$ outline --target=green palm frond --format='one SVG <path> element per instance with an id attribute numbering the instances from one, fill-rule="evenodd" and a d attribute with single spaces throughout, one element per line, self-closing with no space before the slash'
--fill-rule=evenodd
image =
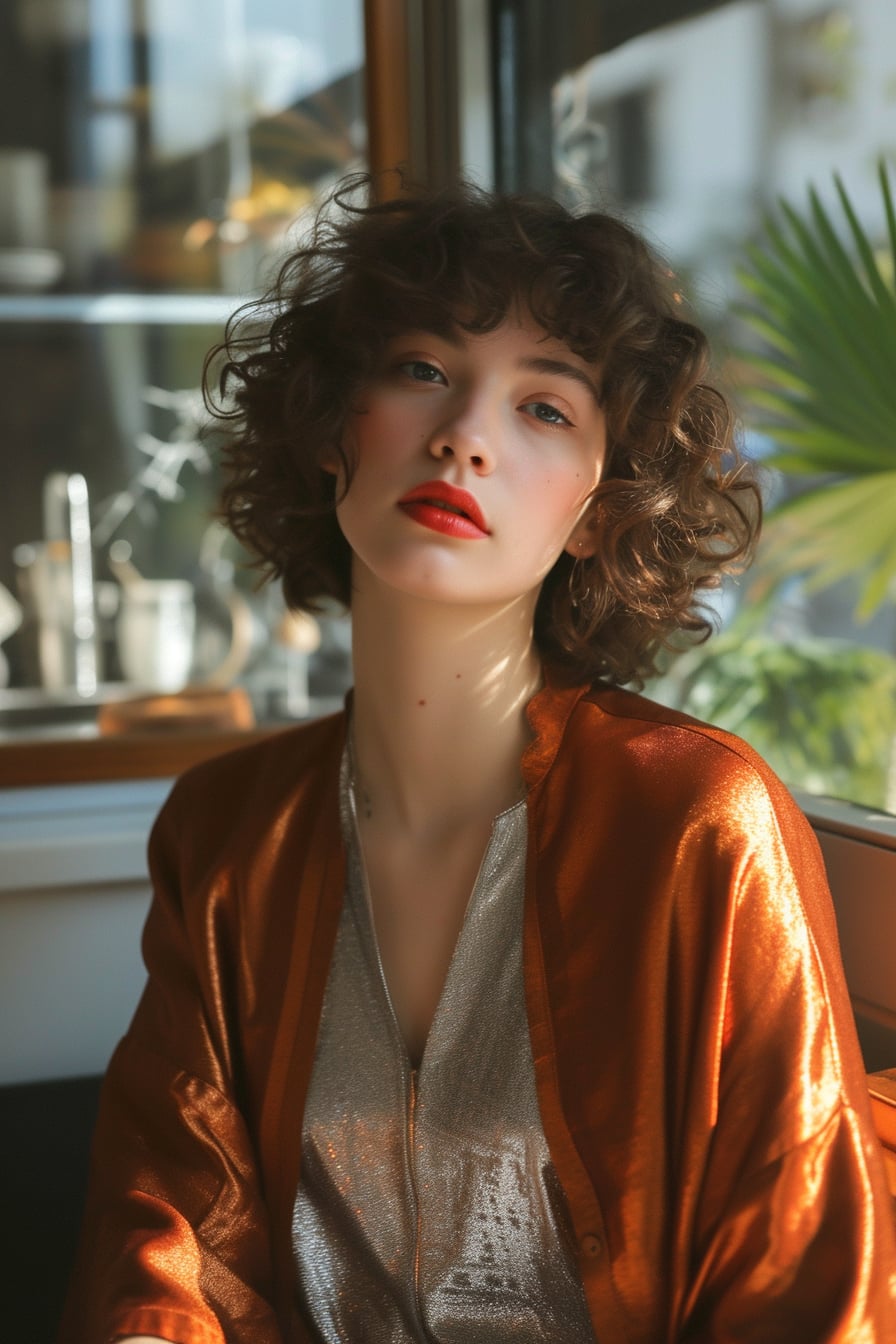
<path id="1" fill-rule="evenodd" d="M 838 228 L 813 188 L 804 215 L 783 201 L 779 220 L 767 222 L 763 244 L 748 249 L 749 264 L 738 273 L 747 299 L 736 310 L 766 346 L 764 352 L 744 354 L 742 396 L 777 445 L 769 463 L 787 473 L 846 478 L 811 490 L 771 514 L 763 568 L 772 581 L 797 572 L 808 573 L 810 586 L 820 587 L 852 574 L 860 577 L 859 616 L 867 616 L 891 593 L 896 577 L 896 297 L 892 277 L 896 272 L 896 212 L 887 167 L 882 161 L 878 172 L 886 222 L 886 241 L 876 253 L 838 176 L 833 177 L 845 227 Z"/>
<path id="2" fill-rule="evenodd" d="M 864 576 L 856 616 L 865 620 L 891 593 L 896 573 L 896 469 L 824 485 L 783 505 L 771 515 L 764 540 L 763 569 L 770 574 L 804 572 L 808 591 L 818 590 L 854 574 Z"/>

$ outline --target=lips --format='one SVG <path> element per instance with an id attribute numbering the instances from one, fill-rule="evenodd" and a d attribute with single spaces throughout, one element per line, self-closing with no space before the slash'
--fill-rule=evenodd
<path id="1" fill-rule="evenodd" d="M 445 534 L 466 539 L 480 539 L 489 535 L 489 529 L 478 502 L 469 492 L 444 481 L 431 481 L 424 483 L 408 492 L 399 502 L 399 507 L 418 523 Z"/>

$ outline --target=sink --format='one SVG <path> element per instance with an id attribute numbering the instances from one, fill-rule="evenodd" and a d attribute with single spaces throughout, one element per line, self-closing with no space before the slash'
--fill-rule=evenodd
<path id="1" fill-rule="evenodd" d="M 95 696 L 88 698 L 79 697 L 74 691 L 48 692 L 38 688 L 0 688 L 0 743 L 23 740 L 92 738 L 98 735 L 98 712 L 104 707 L 152 693 L 129 683 L 117 682 L 101 684 Z M 314 718 L 336 712 L 343 707 L 344 696 L 340 695 L 311 696 L 305 715 L 297 716 Z M 285 725 L 297 721 L 296 716 L 284 714 L 273 707 L 255 705 L 256 723 L 269 726 Z M 248 726 L 240 721 L 233 726 Z M 104 731 L 111 731 L 106 723 Z"/>
<path id="2" fill-rule="evenodd" d="M 36 688 L 0 688 L 0 735 L 4 737 L 79 736 L 93 733 L 98 709 L 102 704 L 123 698 L 133 691 L 120 684 L 100 687 L 96 695 L 89 698 L 80 697 L 74 692 L 49 692 Z"/>

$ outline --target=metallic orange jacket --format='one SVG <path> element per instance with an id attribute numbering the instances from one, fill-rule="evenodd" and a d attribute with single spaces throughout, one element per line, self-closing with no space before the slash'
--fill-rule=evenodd
<path id="1" fill-rule="evenodd" d="M 579 1240 L 581 1273 L 598 1343 L 883 1344 L 896 1340 L 896 1260 L 890 1204 L 874 1135 L 823 869 L 813 834 L 783 786 L 740 741 L 622 691 L 548 688 L 529 705 L 534 738 L 522 761 L 530 798 L 524 952 L 527 1007 L 544 1130 Z M 153 1334 L 184 1344 L 291 1344 L 311 1338 L 297 1313 L 290 1241 L 304 1099 L 341 900 L 344 870 L 337 801 L 344 714 L 294 729 L 196 768 L 179 781 L 154 830 L 150 852 L 155 895 L 143 942 L 150 979 L 131 1028 L 112 1060 L 102 1101 L 83 1244 L 62 1335 L 67 1344 L 99 1344 L 120 1334 Z"/>

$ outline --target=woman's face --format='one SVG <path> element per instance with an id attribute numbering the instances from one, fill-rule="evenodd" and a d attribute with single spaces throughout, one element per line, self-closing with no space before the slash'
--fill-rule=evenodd
<path id="1" fill-rule="evenodd" d="M 606 449 L 605 417 L 599 405 L 595 369 L 527 318 L 511 317 L 488 335 L 439 335 L 413 330 L 388 342 L 380 373 L 365 386 L 347 426 L 347 447 L 356 454 L 356 468 L 347 493 L 337 508 L 338 521 L 353 551 L 356 580 L 359 565 L 384 584 L 404 592 L 441 601 L 500 604 L 531 594 L 533 604 L 544 578 L 564 549 L 583 557 L 594 552 L 586 514 L 589 498 L 599 480 Z"/>

